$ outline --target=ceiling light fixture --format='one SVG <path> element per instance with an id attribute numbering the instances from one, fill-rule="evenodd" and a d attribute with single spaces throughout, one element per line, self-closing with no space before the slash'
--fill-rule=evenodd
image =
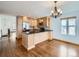
<path id="1" fill-rule="evenodd" d="M 56 3 L 58 2 L 56 1 L 54 1 L 55 7 L 53 9 L 52 7 L 51 14 L 50 16 L 56 18 L 62 15 L 62 10 L 58 8 L 57 7 Z"/>

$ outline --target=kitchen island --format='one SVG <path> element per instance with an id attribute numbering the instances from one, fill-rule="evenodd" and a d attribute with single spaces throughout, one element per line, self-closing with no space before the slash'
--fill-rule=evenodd
<path id="1" fill-rule="evenodd" d="M 52 40 L 52 30 L 47 30 L 40 32 L 41 31 L 29 32 L 23 32 L 22 37 L 22 45 L 28 50 L 29 50 L 35 47 L 35 45 L 41 42 L 48 40 Z"/>

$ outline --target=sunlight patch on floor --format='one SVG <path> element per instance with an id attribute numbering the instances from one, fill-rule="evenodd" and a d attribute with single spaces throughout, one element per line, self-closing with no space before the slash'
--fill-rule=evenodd
<path id="1" fill-rule="evenodd" d="M 59 48 L 59 57 L 76 57 L 77 55 L 77 51 L 73 48 L 63 45 L 62 44 Z"/>
<path id="2" fill-rule="evenodd" d="M 10 39 L 13 41 L 17 40 L 16 39 L 16 33 L 14 32 L 15 33 L 11 33 Z"/>

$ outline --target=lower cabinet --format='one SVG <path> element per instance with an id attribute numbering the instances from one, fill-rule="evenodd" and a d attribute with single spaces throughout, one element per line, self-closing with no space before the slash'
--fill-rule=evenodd
<path id="1" fill-rule="evenodd" d="M 40 32 L 42 33 L 38 33 L 34 34 L 34 44 L 37 44 L 46 40 L 48 40 L 48 32 Z"/>
<path id="2" fill-rule="evenodd" d="M 23 33 L 22 38 L 22 45 L 28 50 L 29 50 L 35 47 L 34 43 L 34 39 L 32 38 L 34 38 L 33 35 L 33 34 L 28 35 L 25 33 Z"/>
<path id="3" fill-rule="evenodd" d="M 35 35 L 32 34 L 28 35 L 28 50 L 34 48 L 35 47 L 34 40 L 34 36 Z"/>
<path id="4" fill-rule="evenodd" d="M 41 42 L 45 41 L 49 39 L 51 39 L 51 34 L 50 33 L 52 32 L 48 31 L 46 32 L 42 32 L 38 33 L 30 34 L 23 33 L 22 36 L 22 45 L 28 50 L 29 50 L 35 47 L 35 45 Z"/>

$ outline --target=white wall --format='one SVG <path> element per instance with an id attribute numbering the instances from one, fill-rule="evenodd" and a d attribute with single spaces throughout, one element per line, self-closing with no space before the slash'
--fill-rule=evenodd
<path id="1" fill-rule="evenodd" d="M 0 21 L 1 19 L 0 23 L 1 21 L 0 25 L 1 23 L 0 29 L 2 29 L 2 35 L 4 35 L 8 33 L 8 29 L 9 27 L 12 32 L 15 28 L 16 30 L 16 16 L 3 15 L 0 15 Z"/>
<path id="2" fill-rule="evenodd" d="M 60 40 L 67 41 L 72 43 L 79 44 L 79 9 L 78 5 L 79 7 L 79 2 L 74 3 L 76 2 L 74 2 L 68 5 L 65 5 L 65 7 L 63 7 L 63 14 L 59 17 L 55 19 L 56 18 L 51 19 L 52 21 L 52 25 L 53 33 L 53 37 Z M 76 16 L 76 35 L 75 36 L 71 35 L 65 35 L 61 34 L 61 23 L 60 18 L 65 17 L 73 17 L 71 16 Z"/>

